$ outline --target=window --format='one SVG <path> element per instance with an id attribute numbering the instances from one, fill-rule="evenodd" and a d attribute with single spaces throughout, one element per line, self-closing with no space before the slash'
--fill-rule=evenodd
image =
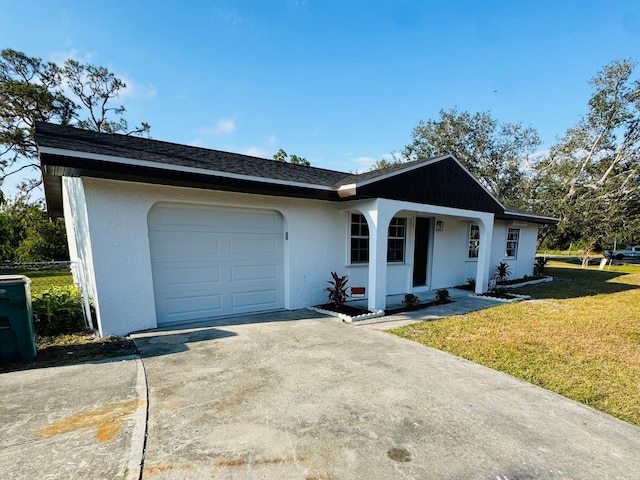
<path id="1" fill-rule="evenodd" d="M 367 222 L 364 216 L 360 214 L 351 214 L 351 263 L 367 263 L 369 260 L 369 231 Z"/>
<path id="2" fill-rule="evenodd" d="M 390 223 L 388 234 L 387 262 L 393 263 L 404 262 L 406 223 L 406 218 L 399 218 L 393 217 Z"/>
<path id="3" fill-rule="evenodd" d="M 470 224 L 469 237 L 468 258 L 477 258 L 478 255 L 480 236 L 479 226 L 475 224 Z"/>
<path id="4" fill-rule="evenodd" d="M 350 260 L 352 264 L 365 263 L 369 262 L 369 231 L 367 222 L 365 218 L 362 214 L 351 214 Z M 405 261 L 406 218 L 398 218 L 394 217 L 390 223 L 388 232 L 387 261 L 391 263 L 400 263 Z"/>
<path id="5" fill-rule="evenodd" d="M 516 258 L 517 256 L 520 229 L 516 228 L 509 228 L 508 230 L 506 246 L 506 257 L 511 257 Z"/>

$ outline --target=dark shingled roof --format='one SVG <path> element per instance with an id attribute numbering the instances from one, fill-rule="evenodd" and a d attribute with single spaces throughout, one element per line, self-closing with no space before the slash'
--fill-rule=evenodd
<path id="1" fill-rule="evenodd" d="M 189 187 L 337 201 L 376 197 L 452 206 L 472 210 L 494 212 L 498 218 L 531 221 L 539 223 L 555 223 L 555 219 L 505 207 L 497 201 L 451 156 L 417 160 L 359 174 L 355 174 L 307 166 L 298 165 L 234 153 L 183 145 L 133 136 L 101 133 L 37 121 L 35 137 L 42 165 L 45 193 L 50 216 L 62 216 L 62 176 L 85 176 L 137 182 L 174 185 Z M 338 194 L 339 187 L 355 183 L 357 194 L 342 198 Z"/>
<path id="2" fill-rule="evenodd" d="M 321 168 L 296 165 L 245 155 L 178 144 L 127 135 L 101 133 L 47 123 L 36 123 L 36 141 L 39 147 L 46 147 L 167 164 L 235 174 L 326 186 L 331 186 L 350 174 Z"/>

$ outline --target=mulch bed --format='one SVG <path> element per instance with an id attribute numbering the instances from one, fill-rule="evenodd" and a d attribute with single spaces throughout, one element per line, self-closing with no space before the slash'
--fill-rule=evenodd
<path id="1" fill-rule="evenodd" d="M 348 315 L 352 317 L 356 316 L 361 315 L 372 313 L 370 310 L 354 307 L 347 305 L 336 306 L 330 303 L 326 303 L 328 304 L 316 305 L 315 308 L 324 310 L 331 311 Z"/>
<path id="2" fill-rule="evenodd" d="M 506 293 L 504 294 L 492 292 L 487 292 L 485 293 L 476 295 L 479 296 L 491 298 L 507 299 L 511 299 L 520 298 L 517 296 L 512 294 Z"/>
<path id="3" fill-rule="evenodd" d="M 370 310 L 344 305 L 337 307 L 330 303 L 326 303 L 328 304 L 316 305 L 313 307 L 320 309 L 348 315 L 352 317 L 372 313 Z M 389 315 L 411 311 L 419 310 L 433 306 L 446 304 L 455 302 L 452 300 L 448 300 L 444 301 L 434 301 L 421 303 L 413 307 L 409 307 L 405 306 L 391 309 L 384 309 L 385 315 Z"/>
<path id="4" fill-rule="evenodd" d="M 389 315 L 394 314 L 401 313 L 409 311 L 419 310 L 433 306 L 447 304 L 455 302 L 452 300 L 448 300 L 444 301 L 433 301 L 429 302 L 421 303 L 414 307 L 400 307 L 392 309 L 385 309 L 385 315 Z"/>

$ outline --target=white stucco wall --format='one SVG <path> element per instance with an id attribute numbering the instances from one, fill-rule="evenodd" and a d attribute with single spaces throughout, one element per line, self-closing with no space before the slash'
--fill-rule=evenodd
<path id="1" fill-rule="evenodd" d="M 64 203 L 63 205 L 66 231 L 68 240 L 70 260 L 79 264 L 82 269 L 88 292 L 94 305 L 98 305 L 98 296 L 96 288 L 89 224 L 83 179 L 64 177 L 62 183 Z M 100 327 L 100 315 L 97 320 Z"/>
<path id="2" fill-rule="evenodd" d="M 176 202 L 215 206 L 232 206 L 278 210 L 283 216 L 288 239 L 285 243 L 285 308 L 295 309 L 327 301 L 324 291 L 331 270 L 344 271 L 343 249 L 345 234 L 345 224 L 339 210 L 340 205 L 330 202 L 221 192 L 85 178 L 81 182 L 84 188 L 89 235 L 80 235 L 80 241 L 93 251 L 93 270 L 89 272 L 96 287 L 94 298 L 99 310 L 103 335 L 121 335 L 137 330 L 157 327 L 148 235 L 147 214 L 156 202 Z M 78 194 L 65 193 L 65 203 L 77 202 Z"/>
<path id="3" fill-rule="evenodd" d="M 538 230 L 538 225 L 525 222 L 514 222 L 498 220 L 494 226 L 494 240 L 492 245 L 491 260 L 491 265 L 493 270 L 501 262 L 505 262 L 509 264 L 511 271 L 510 278 L 515 279 L 533 275 L 533 271 L 536 249 Z M 507 234 L 509 228 L 518 228 L 520 232 L 517 257 L 506 257 L 506 250 Z"/>
<path id="4" fill-rule="evenodd" d="M 150 209 L 158 202 L 173 202 L 187 204 L 276 210 L 283 216 L 286 235 L 284 244 L 285 308 L 295 309 L 326 302 L 325 288 L 331 271 L 350 275 L 350 286 L 366 286 L 368 295 L 371 278 L 368 265 L 349 265 L 350 212 L 355 211 L 375 211 L 380 207 L 385 222 L 395 215 L 408 218 L 405 263 L 386 264 L 383 274 L 387 295 L 406 293 L 413 291 L 413 238 L 416 212 L 411 209 L 422 209 L 420 215 L 444 221 L 444 231 L 432 232 L 427 280 L 429 289 L 446 288 L 465 283 L 467 278 L 476 276 L 478 262 L 467 259 L 469 222 L 483 219 L 494 232 L 492 242 L 488 242 L 491 253 L 491 269 L 504 257 L 507 223 L 497 221 L 494 226 L 492 215 L 457 210 L 445 207 L 422 206 L 405 202 L 371 200 L 342 203 L 214 191 L 96 179 L 63 179 L 66 216 L 72 255 L 82 259 L 99 316 L 102 335 L 120 335 L 157 326 L 147 220 Z M 532 273 L 537 227 L 531 224 L 522 226 L 518 258 L 510 262 L 513 277 Z"/>
<path id="5" fill-rule="evenodd" d="M 476 276 L 477 260 L 468 260 L 469 229 L 469 220 L 452 217 L 438 217 L 444 224 L 443 231 L 435 232 L 433 262 L 434 280 L 431 289 L 446 288 L 467 283 L 465 279 Z"/>

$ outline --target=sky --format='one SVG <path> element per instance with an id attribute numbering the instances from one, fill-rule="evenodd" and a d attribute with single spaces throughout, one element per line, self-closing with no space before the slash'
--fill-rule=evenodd
<path id="1" fill-rule="evenodd" d="M 0 48 L 11 48 L 42 59 L 62 63 L 68 58 L 106 67 L 128 84 L 118 102 L 126 107 L 129 125 L 148 122 L 154 139 L 270 158 L 278 149 L 307 158 L 313 166 L 351 172 L 367 170 L 375 161 L 400 151 L 411 139 L 411 132 L 420 120 L 437 119 L 441 110 L 455 108 L 472 112 L 488 112 L 500 122 L 520 122 L 537 130 L 542 140 L 541 151 L 549 148 L 586 113 L 591 89 L 588 81 L 605 65 L 616 59 L 631 58 L 640 62 L 640 0 L 564 0 L 404 1 L 262 0 L 188 1 L 136 0 L 100 2 L 0 0 Z M 11 196 L 16 178 L 1 187 Z"/>

